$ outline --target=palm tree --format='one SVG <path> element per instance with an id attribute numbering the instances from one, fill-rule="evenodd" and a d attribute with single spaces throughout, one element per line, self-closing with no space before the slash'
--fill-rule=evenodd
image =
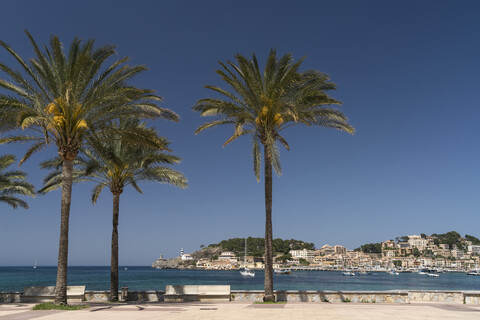
<path id="1" fill-rule="evenodd" d="M 266 213 L 265 236 L 265 292 L 264 301 L 274 301 L 273 288 L 272 211 L 272 165 L 277 174 L 281 174 L 278 143 L 282 144 L 289 151 L 289 146 L 286 140 L 281 134 L 284 129 L 299 124 L 310 126 L 314 125 L 354 133 L 354 128 L 348 124 L 345 114 L 327 105 L 337 105 L 341 103 L 326 94 L 336 88 L 327 75 L 315 70 L 299 71 L 303 58 L 295 63 L 291 54 L 287 54 L 278 59 L 276 55 L 276 51 L 272 49 L 269 54 L 263 74 L 259 68 L 255 53 L 250 60 L 239 54 L 235 55 L 236 63 L 229 61 L 225 63 L 220 62 L 221 68 L 215 72 L 228 84 L 229 90 L 210 85 L 204 86 L 221 96 L 221 98 L 208 98 L 199 100 L 193 108 L 203 116 L 219 116 L 216 120 L 205 123 L 196 129 L 196 134 L 206 129 L 231 123 L 235 129 L 233 135 L 225 142 L 224 146 L 244 135 L 250 135 L 252 143 L 253 167 L 258 182 L 260 177 L 260 169 L 262 164 L 260 145 L 263 146 L 265 185 L 265 203 Z"/>
<path id="2" fill-rule="evenodd" d="M 95 48 L 93 39 L 84 42 L 76 37 L 71 43 L 68 52 L 64 51 L 62 44 L 57 36 L 52 36 L 49 47 L 45 45 L 43 52 L 30 34 L 26 32 L 35 52 L 36 56 L 26 60 L 1 40 L 0 44 L 18 63 L 21 70 L 16 70 L 0 62 L 0 69 L 8 78 L 0 80 L 0 87 L 12 94 L 0 94 L 0 126 L 2 130 L 12 129 L 9 120 L 14 119 L 15 128 L 20 128 L 24 131 L 14 131 L 14 135 L 0 139 L 0 143 L 31 142 L 32 144 L 20 162 L 27 160 L 33 153 L 42 149 L 49 144 L 54 144 L 62 161 L 62 174 L 61 219 L 55 300 L 56 304 L 66 304 L 68 241 L 69 218 L 72 190 L 73 163 L 80 149 L 87 143 L 89 137 L 109 128 L 112 121 L 121 117 L 133 115 L 140 118 L 161 118 L 178 121 L 178 115 L 167 109 L 161 108 L 156 104 L 162 99 L 151 90 L 137 88 L 127 83 L 135 76 L 146 69 L 144 66 L 130 66 L 126 64 L 130 58 L 121 58 L 107 65 L 106 60 L 115 54 L 115 46 L 109 45 Z M 143 132 L 131 131 L 118 132 L 120 136 L 130 137 L 141 143 Z"/>
<path id="3" fill-rule="evenodd" d="M 183 174 L 162 164 L 175 164 L 180 162 L 180 158 L 163 151 L 170 151 L 168 147 L 169 142 L 157 136 L 156 130 L 148 130 L 150 134 L 145 136 L 146 139 L 155 140 L 163 140 L 163 147 L 155 148 L 137 144 L 125 139 L 117 139 L 113 136 L 108 134 L 92 137 L 88 149 L 84 150 L 84 157 L 80 156 L 75 160 L 74 181 L 92 181 L 96 184 L 92 191 L 92 201 L 94 205 L 105 186 L 109 188 L 113 196 L 113 224 L 111 250 L 111 282 L 110 301 L 118 301 L 119 278 L 118 273 L 118 226 L 120 197 L 125 187 L 131 185 L 137 192 L 142 193 L 138 183 L 144 181 L 156 182 L 169 184 L 183 188 L 187 188 L 187 180 Z M 57 170 L 48 175 L 44 181 L 44 187 L 39 193 L 45 193 L 57 189 L 61 184 L 62 174 L 59 170 L 62 160 L 58 158 L 55 160 L 42 163 L 42 167 L 48 169 L 57 168 Z M 137 119 L 119 123 L 125 131 L 137 127 L 146 128 Z"/>
<path id="4" fill-rule="evenodd" d="M 25 181 L 26 175 L 24 172 L 16 170 L 12 170 L 4 172 L 16 160 L 14 155 L 4 155 L 0 157 L 0 202 L 5 203 L 16 209 L 18 206 L 26 209 L 30 208 L 26 202 L 15 195 L 23 195 L 34 196 L 35 193 L 33 185 Z"/>

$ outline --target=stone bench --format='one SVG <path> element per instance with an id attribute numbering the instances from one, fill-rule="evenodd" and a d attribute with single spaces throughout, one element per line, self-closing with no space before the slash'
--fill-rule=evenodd
<path id="1" fill-rule="evenodd" d="M 22 302 L 40 302 L 38 303 L 47 302 L 53 302 L 55 298 L 55 286 L 28 286 L 24 288 L 22 296 Z M 67 286 L 67 302 L 80 302 L 84 300 L 85 290 L 85 286 Z"/>
<path id="2" fill-rule="evenodd" d="M 164 296 L 164 300 L 168 302 L 175 302 L 198 301 L 230 301 L 230 285 L 166 285 L 166 291 Z"/>

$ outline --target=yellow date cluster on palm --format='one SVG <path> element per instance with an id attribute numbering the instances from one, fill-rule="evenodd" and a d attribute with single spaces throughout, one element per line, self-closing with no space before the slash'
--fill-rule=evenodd
<path id="1" fill-rule="evenodd" d="M 270 109 L 266 106 L 264 106 L 258 116 L 255 120 L 256 124 L 259 125 L 266 125 L 271 117 L 269 115 L 271 114 Z M 275 127 L 279 127 L 283 122 L 284 121 L 280 113 L 276 113 L 273 117 L 273 126 Z"/>
<path id="2" fill-rule="evenodd" d="M 54 102 L 48 104 L 46 108 L 45 107 L 45 112 L 52 116 L 53 116 L 53 122 L 50 126 L 54 125 L 58 127 L 62 127 L 65 125 L 66 119 L 62 110 L 65 110 L 64 105 L 65 107 L 65 102 L 61 97 L 54 100 Z M 89 128 L 88 127 L 87 123 L 84 119 L 80 118 L 80 113 L 82 109 L 81 105 L 77 103 L 72 119 L 74 124 L 74 129 L 80 130 Z"/>

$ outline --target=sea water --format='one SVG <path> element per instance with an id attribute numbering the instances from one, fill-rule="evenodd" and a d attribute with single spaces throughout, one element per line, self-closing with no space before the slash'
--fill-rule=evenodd
<path id="1" fill-rule="evenodd" d="M 415 273 L 402 273 L 398 275 L 392 275 L 382 272 L 375 272 L 370 275 L 343 276 L 341 272 L 323 271 L 292 271 L 291 274 L 274 275 L 274 288 L 278 290 L 347 290 L 358 291 L 373 290 L 377 291 L 394 290 L 480 290 L 480 276 L 469 276 L 464 273 L 444 273 L 437 277 L 431 277 Z M 219 284 L 230 285 L 232 289 L 264 289 L 264 270 L 256 270 L 255 278 L 243 278 L 238 271 L 188 270 L 182 270 L 166 269 L 158 270 L 147 267 L 133 267 L 129 266 L 127 271 L 122 266 L 119 270 L 119 279 L 120 287 L 127 287 L 131 290 L 165 290 L 165 285 L 179 285 L 196 284 L 215 285 Z M 56 279 L 56 267 L 38 267 L 34 269 L 30 267 L 0 267 L 0 290 L 5 292 L 22 291 L 24 286 L 54 286 Z M 106 266 L 98 267 L 68 267 L 68 285 L 86 285 L 86 290 L 110 290 L 110 267 Z"/>

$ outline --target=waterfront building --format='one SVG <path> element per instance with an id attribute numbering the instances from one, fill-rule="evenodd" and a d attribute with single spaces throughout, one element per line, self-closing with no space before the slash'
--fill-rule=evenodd
<path id="1" fill-rule="evenodd" d="M 450 245 L 448 244 L 439 244 L 439 247 L 443 249 L 450 249 Z"/>
<path id="2" fill-rule="evenodd" d="M 454 248 L 456 249 L 451 250 L 451 254 L 454 258 L 459 259 L 463 259 L 464 257 L 464 251 L 460 249 Z"/>
<path id="3" fill-rule="evenodd" d="M 211 269 L 211 264 L 209 259 L 207 258 L 200 258 L 196 263 L 196 267 L 200 269 Z"/>
<path id="4" fill-rule="evenodd" d="M 420 251 L 424 251 L 426 249 L 427 245 L 427 240 L 417 235 L 410 235 L 409 238 L 408 242 L 410 246 L 411 247 L 419 249 Z"/>
<path id="5" fill-rule="evenodd" d="M 437 256 L 450 257 L 451 255 L 451 251 L 448 249 L 439 248 L 436 248 L 432 249 L 432 251 L 436 257 Z"/>
<path id="6" fill-rule="evenodd" d="M 430 237 L 429 239 L 428 235 L 426 240 L 427 244 L 427 249 L 430 248 L 436 247 L 434 239 Z"/>
<path id="7" fill-rule="evenodd" d="M 235 256 L 234 252 L 226 251 L 224 252 L 222 252 L 220 256 L 219 255 L 218 260 L 223 261 L 228 261 L 237 262 L 238 260 L 239 259 Z"/>
<path id="8" fill-rule="evenodd" d="M 470 245 L 467 247 L 467 251 L 470 252 L 468 253 L 480 255 L 480 245 Z"/>
<path id="9" fill-rule="evenodd" d="M 409 248 L 410 246 L 411 245 L 407 242 L 398 242 L 397 244 L 397 248 Z"/>
<path id="10" fill-rule="evenodd" d="M 335 252 L 334 247 L 327 244 L 323 246 L 318 250 L 320 254 L 328 255 L 329 254 L 334 254 Z"/>
<path id="11" fill-rule="evenodd" d="M 308 261 L 313 261 L 314 257 L 314 251 L 312 250 L 303 249 L 301 250 L 290 250 L 290 255 L 291 253 L 292 258 L 304 259 Z"/>
<path id="12" fill-rule="evenodd" d="M 383 248 L 386 249 L 382 251 L 383 256 L 388 257 L 392 257 L 396 256 L 396 250 L 394 249 L 389 248 L 391 250 L 386 250 L 387 248 Z"/>
<path id="13" fill-rule="evenodd" d="M 342 255 L 346 254 L 347 250 L 348 249 L 344 247 L 339 245 L 335 245 L 334 247 L 334 251 L 338 256 L 338 254 Z"/>
<path id="14" fill-rule="evenodd" d="M 408 247 L 403 247 L 399 248 L 398 253 L 400 254 L 398 255 L 406 256 L 414 253 L 414 250 L 415 248 L 407 246 Z"/>
<path id="15" fill-rule="evenodd" d="M 316 265 L 323 266 L 332 266 L 336 264 L 336 260 L 333 256 L 317 255 L 315 256 L 314 257 L 314 261 L 313 261 Z"/>
<path id="16" fill-rule="evenodd" d="M 392 240 L 387 240 L 389 241 L 385 241 L 381 243 L 382 249 L 383 250 L 385 248 L 395 248 L 396 246 L 394 241 Z"/>

